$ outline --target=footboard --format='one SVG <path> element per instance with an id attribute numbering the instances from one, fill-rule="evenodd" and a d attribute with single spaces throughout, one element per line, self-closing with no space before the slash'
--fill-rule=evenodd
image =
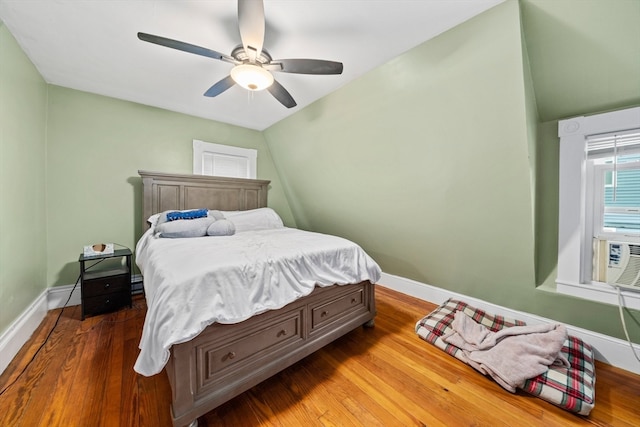
<path id="1" fill-rule="evenodd" d="M 173 346 L 170 359 L 166 369 L 172 389 L 172 415 L 174 427 L 186 426 L 199 417 L 277 373 L 343 335 L 364 324 L 372 325 L 375 314 L 374 284 L 363 282 L 358 284 L 317 288 L 308 296 L 279 309 L 255 316 L 241 323 L 229 325 L 217 324 L 211 325 L 191 341 Z"/>

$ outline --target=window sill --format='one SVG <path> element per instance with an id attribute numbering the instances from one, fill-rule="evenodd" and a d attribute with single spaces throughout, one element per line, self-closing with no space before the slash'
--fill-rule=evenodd
<path id="1" fill-rule="evenodd" d="M 556 291 L 559 293 L 593 301 L 615 305 L 618 306 L 618 296 L 616 288 L 601 282 L 593 282 L 590 284 L 573 283 L 557 281 Z M 631 309 L 640 310 L 640 292 L 621 290 L 622 298 L 624 306 Z"/>

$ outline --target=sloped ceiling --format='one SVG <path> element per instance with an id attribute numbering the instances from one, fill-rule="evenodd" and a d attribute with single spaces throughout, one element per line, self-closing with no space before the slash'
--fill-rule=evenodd
<path id="1" fill-rule="evenodd" d="M 580 115 L 640 105 L 640 0 L 521 0 L 524 32 L 540 121 L 545 122 Z"/>
<path id="2" fill-rule="evenodd" d="M 343 75 L 315 76 L 286 73 L 274 73 L 277 80 L 291 93 L 299 106 L 287 110 L 266 91 L 249 92 L 236 85 L 215 98 L 203 97 L 204 92 L 216 82 L 228 76 L 232 64 L 143 42 L 136 37 L 137 32 L 145 32 L 201 46 L 228 55 L 240 42 L 237 20 L 237 0 L 0 0 L 0 17 L 47 83 L 144 104 L 253 129 L 262 130 L 400 54 L 498 4 L 505 0 L 339 0 L 265 0 L 264 5 L 266 19 L 265 46 L 274 59 L 293 58 L 309 58 L 339 61 L 345 65 Z"/>
<path id="3" fill-rule="evenodd" d="M 309 76 L 278 73 L 277 79 L 292 93 L 299 106 L 287 111 L 266 92 L 248 95 L 242 88 L 234 87 L 216 98 L 207 98 L 201 95 L 210 85 L 228 74 L 230 64 L 141 42 L 134 36 L 139 30 L 182 40 L 227 53 L 239 42 L 235 0 L 127 0 L 0 0 L 0 17 L 48 83 L 127 100 L 254 129 L 262 130 L 407 50 L 488 9 L 504 0 L 411 0 L 341 1 L 307 0 L 303 1 L 265 0 L 266 45 L 274 57 L 314 57 L 345 62 L 345 72 L 340 76 Z M 523 27 L 539 117 L 542 122 L 640 104 L 640 0 L 507 0 L 521 2 Z"/>

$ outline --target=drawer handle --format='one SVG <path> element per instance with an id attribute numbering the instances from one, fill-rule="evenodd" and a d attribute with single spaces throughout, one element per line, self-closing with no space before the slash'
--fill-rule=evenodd
<path id="1" fill-rule="evenodd" d="M 329 313 L 329 312 L 325 310 L 325 312 L 324 310 L 321 314 L 321 317 L 325 317 L 330 314 Z"/>
<path id="2" fill-rule="evenodd" d="M 111 302 L 110 301 L 108 298 L 105 302 L 106 306 L 107 305 Z"/>
<path id="3" fill-rule="evenodd" d="M 287 332 L 284 328 L 283 330 L 281 330 L 277 333 L 277 337 L 284 336 L 288 335 L 287 334 Z"/>
<path id="4" fill-rule="evenodd" d="M 351 300 L 351 304 L 355 304 L 357 301 L 357 299 L 356 298 L 352 298 Z"/>
<path id="5" fill-rule="evenodd" d="M 222 360 L 223 361 L 234 359 L 236 357 L 236 353 L 232 351 L 233 352 L 230 352 L 223 357 Z"/>
<path id="6" fill-rule="evenodd" d="M 110 286 L 109 282 L 108 284 L 107 282 L 104 286 L 105 289 L 108 289 Z"/>

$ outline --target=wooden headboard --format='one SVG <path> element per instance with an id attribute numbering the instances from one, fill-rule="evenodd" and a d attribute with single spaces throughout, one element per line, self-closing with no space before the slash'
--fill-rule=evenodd
<path id="1" fill-rule="evenodd" d="M 267 206 L 267 192 L 270 181 L 249 179 L 218 177 L 199 175 L 172 174 L 146 171 L 137 171 L 143 180 L 143 209 L 142 213 L 143 231 L 146 231 L 149 227 L 147 220 L 151 215 L 168 210 L 178 210 L 202 208 L 223 210 L 228 211 L 253 209 Z"/>

